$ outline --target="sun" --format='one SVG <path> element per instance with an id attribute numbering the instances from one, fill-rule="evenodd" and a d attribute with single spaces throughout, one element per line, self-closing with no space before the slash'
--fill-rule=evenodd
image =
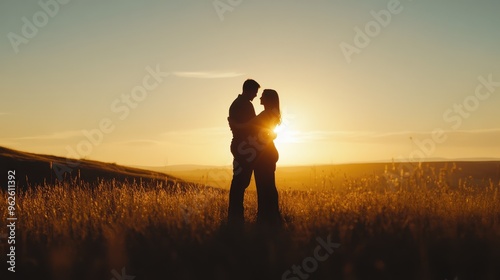
<path id="1" fill-rule="evenodd" d="M 280 155 L 280 164 L 290 164 L 294 162 L 300 156 L 302 152 L 301 145 L 303 144 L 301 140 L 301 133 L 285 123 L 283 123 L 273 130 L 278 135 L 274 141 L 276 147 Z"/>
<path id="2" fill-rule="evenodd" d="M 289 125 L 283 124 L 281 124 L 274 129 L 274 131 L 277 135 L 277 137 L 275 140 L 276 143 L 295 143 L 299 142 L 299 132 L 292 129 Z"/>
<path id="3" fill-rule="evenodd" d="M 281 123 L 273 131 L 278 135 L 274 142 L 277 144 L 285 144 L 300 143 L 300 132 L 295 129 L 296 122 L 296 118 L 295 114 L 291 112 L 285 107 L 281 113 Z M 280 145 L 283 146 L 289 146 L 287 145 Z"/>

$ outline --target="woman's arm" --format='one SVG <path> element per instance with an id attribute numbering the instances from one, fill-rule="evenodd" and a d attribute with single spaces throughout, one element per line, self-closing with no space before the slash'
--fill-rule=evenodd
<path id="1" fill-rule="evenodd" d="M 273 131 L 277 125 L 278 121 L 276 116 L 272 114 L 273 113 L 268 111 L 264 111 L 249 121 L 244 123 L 238 123 L 233 120 L 234 119 L 228 118 L 229 124 L 232 130 L 235 129 L 249 129 L 254 130 L 261 140 L 266 142 L 274 140 L 278 135 Z"/>

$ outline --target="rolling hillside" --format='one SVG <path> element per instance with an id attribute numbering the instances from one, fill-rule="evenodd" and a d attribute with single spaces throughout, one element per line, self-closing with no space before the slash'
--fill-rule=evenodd
<path id="1" fill-rule="evenodd" d="M 88 160 L 78 160 L 68 159 L 61 157 L 23 152 L 1 147 L 0 148 L 0 171 L 4 176 L 7 181 L 7 170 L 16 170 L 16 184 L 21 188 L 39 185 L 45 183 L 50 184 L 59 181 L 68 181 L 75 180 L 87 182 L 91 184 L 103 180 L 109 180 L 113 179 L 120 182 L 144 181 L 151 182 L 163 182 L 167 187 L 175 184 L 186 187 L 193 185 L 180 179 L 163 173 L 122 166 L 111 163 L 106 163 Z"/>

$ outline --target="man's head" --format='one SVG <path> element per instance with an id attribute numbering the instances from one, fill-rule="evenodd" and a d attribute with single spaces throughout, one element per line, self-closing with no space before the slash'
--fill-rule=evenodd
<path id="1" fill-rule="evenodd" d="M 244 83 L 243 86 L 243 90 L 242 95 L 246 97 L 251 101 L 257 96 L 257 93 L 260 87 L 260 86 L 255 80 L 251 79 L 247 79 Z"/>

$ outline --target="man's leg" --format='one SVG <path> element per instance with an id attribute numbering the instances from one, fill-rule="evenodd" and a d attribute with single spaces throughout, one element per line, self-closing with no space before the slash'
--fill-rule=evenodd
<path id="1" fill-rule="evenodd" d="M 251 166 L 247 163 L 240 164 L 241 160 L 237 161 L 236 157 L 233 162 L 233 178 L 231 184 L 229 196 L 228 223 L 234 225 L 239 225 L 244 223 L 244 208 L 243 204 L 244 198 L 244 193 L 247 187 L 249 186 L 253 170 Z"/>

